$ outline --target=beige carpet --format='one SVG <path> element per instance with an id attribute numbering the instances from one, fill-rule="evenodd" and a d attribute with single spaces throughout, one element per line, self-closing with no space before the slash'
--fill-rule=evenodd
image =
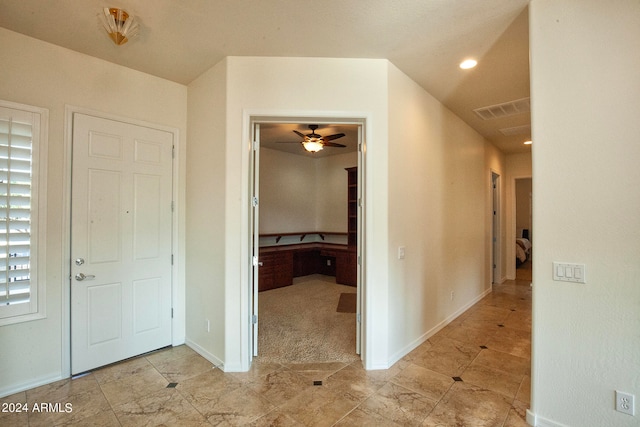
<path id="1" fill-rule="evenodd" d="M 258 360 L 266 362 L 289 363 L 331 362 L 335 361 L 349 363 L 360 359 L 355 352 L 355 336 L 356 330 L 355 313 L 341 313 L 336 311 L 341 293 L 356 293 L 355 287 L 336 284 L 334 276 L 312 275 L 294 279 L 294 285 L 260 292 L 259 301 Z"/>

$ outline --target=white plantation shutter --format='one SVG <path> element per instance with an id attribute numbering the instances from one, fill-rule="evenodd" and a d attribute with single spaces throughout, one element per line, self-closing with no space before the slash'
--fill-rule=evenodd
<path id="1" fill-rule="evenodd" d="M 0 102 L 0 319 L 33 314 L 43 310 L 42 304 L 38 304 L 38 290 L 42 288 L 37 283 L 38 246 L 44 242 L 38 242 L 39 228 L 38 194 L 40 141 L 43 137 L 42 122 L 43 110 L 26 106 L 4 102 Z M 44 115 L 46 119 L 46 109 Z"/>

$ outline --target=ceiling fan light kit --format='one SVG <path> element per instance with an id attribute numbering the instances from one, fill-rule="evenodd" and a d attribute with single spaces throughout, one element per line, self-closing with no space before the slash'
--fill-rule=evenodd
<path id="1" fill-rule="evenodd" d="M 306 151 L 314 153 L 317 152 L 323 149 L 323 146 L 321 142 L 315 141 L 303 141 L 302 144 Z"/>
<path id="2" fill-rule="evenodd" d="M 310 134 L 305 135 L 300 132 L 296 130 L 292 131 L 304 139 L 300 142 L 306 151 L 313 153 L 317 152 L 321 150 L 326 146 L 333 147 L 339 147 L 343 148 L 347 146 L 335 143 L 329 141 L 344 137 L 345 135 L 344 133 L 340 133 L 324 137 L 320 135 L 315 133 L 315 131 L 318 127 L 318 125 L 308 125 L 309 129 L 312 130 Z"/>
<path id="3" fill-rule="evenodd" d="M 115 44 L 119 46 L 125 44 L 128 40 L 137 35 L 139 31 L 139 27 L 138 23 L 132 15 L 130 15 L 124 10 L 116 8 L 104 8 L 102 13 L 98 14 L 99 19 L 109 36 Z"/>

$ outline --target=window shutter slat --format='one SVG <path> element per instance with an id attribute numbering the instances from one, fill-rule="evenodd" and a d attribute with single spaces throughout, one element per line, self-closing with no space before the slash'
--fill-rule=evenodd
<path id="1" fill-rule="evenodd" d="M 9 174 L 13 183 L 30 183 L 31 179 L 31 171 L 24 172 L 20 171 L 14 171 L 16 170 L 10 172 L 4 169 L 0 169 L 0 182 L 7 183 L 9 179 Z"/>
<path id="2" fill-rule="evenodd" d="M 29 208 L 11 208 L 10 213 L 11 211 L 11 219 L 29 219 L 31 216 Z M 0 220 L 5 221 L 7 220 L 8 212 L 7 206 L 0 203 Z"/>

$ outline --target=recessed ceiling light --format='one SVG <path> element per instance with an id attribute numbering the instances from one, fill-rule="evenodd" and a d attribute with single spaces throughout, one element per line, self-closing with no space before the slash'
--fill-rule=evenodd
<path id="1" fill-rule="evenodd" d="M 473 59 L 467 59 L 462 62 L 459 65 L 461 69 L 469 69 L 473 68 L 477 65 L 477 61 Z"/>
<path id="2" fill-rule="evenodd" d="M 526 141 L 525 140 L 524 145 L 532 145 L 532 141 L 530 140 Z"/>

